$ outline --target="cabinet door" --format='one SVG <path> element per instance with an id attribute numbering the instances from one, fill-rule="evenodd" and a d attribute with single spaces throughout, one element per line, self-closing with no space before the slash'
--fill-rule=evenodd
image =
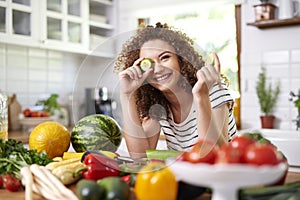
<path id="1" fill-rule="evenodd" d="M 0 33 L 2 36 L 0 41 L 18 44 L 30 44 L 32 45 L 37 44 L 37 39 L 36 37 L 38 33 L 36 29 L 33 29 L 33 25 L 38 14 L 34 7 L 38 1 L 32 0 L 0 0 Z M 36 41 L 34 44 L 33 41 Z"/>
<path id="2" fill-rule="evenodd" d="M 89 3 L 89 48 L 93 53 L 93 54 L 105 56 L 113 56 L 115 53 L 115 43 L 111 37 L 115 34 L 115 28 L 116 24 L 115 21 L 117 13 L 116 12 L 116 0 L 90 0 Z"/>
<path id="3" fill-rule="evenodd" d="M 47 48 L 52 48 L 74 52 L 83 52 L 88 50 L 83 47 L 86 42 L 83 38 L 85 18 L 84 4 L 85 0 L 46 0 L 42 6 L 45 10 L 43 17 L 42 15 L 43 23 L 42 21 L 41 39 L 45 44 Z"/>

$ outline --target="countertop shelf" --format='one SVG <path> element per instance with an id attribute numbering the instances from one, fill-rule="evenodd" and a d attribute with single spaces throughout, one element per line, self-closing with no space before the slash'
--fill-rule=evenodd
<path id="1" fill-rule="evenodd" d="M 296 17 L 298 18 L 282 19 L 266 20 L 255 22 L 247 23 L 247 25 L 254 26 L 260 29 L 274 28 L 276 27 L 291 26 L 300 25 L 300 17 Z"/>

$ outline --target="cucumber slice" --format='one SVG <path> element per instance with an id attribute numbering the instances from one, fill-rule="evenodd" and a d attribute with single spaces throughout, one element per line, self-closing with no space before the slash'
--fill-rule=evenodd
<path id="1" fill-rule="evenodd" d="M 144 72 L 150 69 L 153 65 L 153 61 L 149 58 L 146 58 L 142 60 L 140 64 L 140 67 L 143 72 Z"/>
<path id="2" fill-rule="evenodd" d="M 214 58 L 212 53 L 210 53 L 206 62 L 211 65 L 213 66 L 214 64 Z"/>

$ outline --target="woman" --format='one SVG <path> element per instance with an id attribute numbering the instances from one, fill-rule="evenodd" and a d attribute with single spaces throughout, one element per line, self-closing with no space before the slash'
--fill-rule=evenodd
<path id="1" fill-rule="evenodd" d="M 194 48 L 192 40 L 182 32 L 169 27 L 165 24 L 157 23 L 156 27 L 150 26 L 145 27 L 138 30 L 136 35 L 132 36 L 123 46 L 123 48 L 115 64 L 115 70 L 119 71 L 120 89 L 120 99 L 122 107 L 124 128 L 123 129 L 127 147 L 132 157 L 144 157 L 146 149 L 155 149 L 161 132 L 165 134 L 168 148 L 181 151 L 187 151 L 200 139 L 204 139 L 213 141 L 219 145 L 228 142 L 236 132 L 236 127 L 232 112 L 233 110 L 233 101 L 225 84 L 221 81 L 221 77 L 219 73 L 220 65 L 217 55 L 213 54 L 214 62 L 214 66 L 204 63 L 203 59 Z M 150 58 L 153 63 L 153 67 L 143 73 L 139 65 L 144 58 Z"/>

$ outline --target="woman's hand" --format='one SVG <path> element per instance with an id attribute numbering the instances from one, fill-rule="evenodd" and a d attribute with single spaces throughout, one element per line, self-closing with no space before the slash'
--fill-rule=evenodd
<path id="1" fill-rule="evenodd" d="M 139 58 L 134 62 L 132 66 L 119 73 L 120 87 L 120 93 L 123 94 L 127 95 L 132 93 L 133 92 L 141 86 L 145 80 L 153 70 L 153 68 L 150 69 L 143 73 L 142 72 L 139 65 L 140 63 L 144 58 Z"/>
<path id="2" fill-rule="evenodd" d="M 199 96 L 203 94 L 209 94 L 209 90 L 213 87 L 214 84 L 221 81 L 220 78 L 220 63 L 217 54 L 213 53 L 214 62 L 214 66 L 210 65 L 211 64 L 206 63 L 204 67 L 197 71 L 197 78 L 198 80 L 194 86 L 192 90 L 194 96 Z"/>

